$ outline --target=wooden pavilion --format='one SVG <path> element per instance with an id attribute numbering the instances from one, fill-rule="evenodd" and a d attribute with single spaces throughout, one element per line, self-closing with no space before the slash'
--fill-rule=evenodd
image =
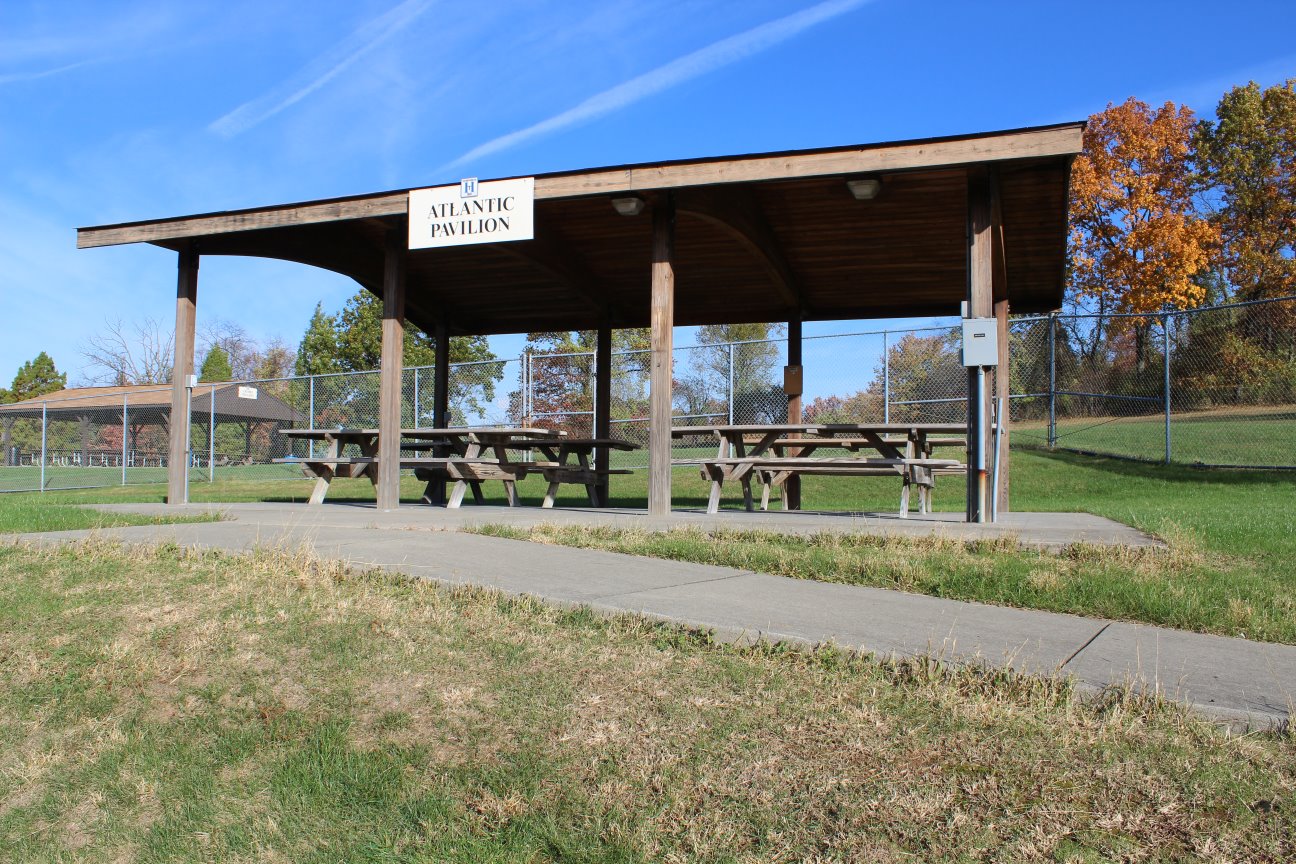
<path id="1" fill-rule="evenodd" d="M 448 335 L 597 329 L 595 435 L 608 436 L 612 328 L 652 327 L 649 513 L 669 512 L 673 325 L 787 321 L 789 366 L 800 366 L 802 321 L 958 314 L 964 301 L 968 317 L 996 317 L 1005 337 L 1008 312 L 1047 312 L 1062 305 L 1070 167 L 1081 148 L 1082 122 L 982 134 L 800 151 L 653 163 L 546 174 L 534 177 L 534 239 L 410 250 L 407 237 L 411 190 L 79 229 L 78 248 L 146 242 L 178 252 L 173 411 L 184 411 L 184 380 L 192 373 L 198 266 L 202 254 L 277 257 L 349 275 L 384 301 L 377 505 L 388 510 L 399 504 L 401 326 L 406 319 L 435 337 L 437 353 L 433 425 L 445 425 L 448 403 Z M 975 520 L 988 507 L 986 484 L 969 471 L 968 517 Z M 183 423 L 170 430 L 171 466 L 182 466 L 186 444 Z M 993 446 L 974 418 L 985 413 L 969 405 L 969 448 Z M 183 470 L 172 467 L 168 500 L 183 501 Z M 789 422 L 800 421 L 800 393 L 788 393 Z M 1008 339 L 1000 338 L 1001 366 L 1006 372 Z M 997 375 L 999 394 L 1007 396 L 1008 375 Z"/>
<path id="2" fill-rule="evenodd" d="M 140 384 L 67 388 L 18 402 L 0 405 L 0 465 L 8 465 L 12 427 L 16 420 L 72 421 L 77 424 L 80 450 L 84 455 L 91 450 L 92 427 L 119 425 L 129 430 L 122 442 L 133 451 L 140 432 L 150 427 L 169 430 L 173 394 L 167 385 Z M 273 430 L 290 427 L 306 418 L 272 393 L 237 382 L 204 382 L 195 388 L 189 401 L 190 419 L 202 425 L 236 424 L 243 429 L 246 454 L 251 451 L 251 441 L 258 433 L 274 440 Z"/>

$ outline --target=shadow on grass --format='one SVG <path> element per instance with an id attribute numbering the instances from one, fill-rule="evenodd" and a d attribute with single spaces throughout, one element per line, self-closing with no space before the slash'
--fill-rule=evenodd
<path id="1" fill-rule="evenodd" d="M 1296 491 L 1296 470 L 1267 470 L 1224 467 L 1220 468 L 1177 464 L 1166 465 L 1149 461 L 1116 458 L 1064 451 L 1050 451 L 1046 449 L 1022 448 L 1017 452 L 1028 453 L 1047 461 L 1091 471 L 1098 471 L 1119 476 L 1124 479 L 1137 478 L 1163 482 L 1200 484 L 1204 482 L 1241 486 L 1261 485 L 1282 487 L 1287 486 Z"/>

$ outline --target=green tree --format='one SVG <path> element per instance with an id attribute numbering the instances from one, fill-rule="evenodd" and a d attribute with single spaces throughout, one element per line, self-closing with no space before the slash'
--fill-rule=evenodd
<path id="1" fill-rule="evenodd" d="M 203 382 L 221 382 L 233 380 L 233 373 L 228 354 L 220 345 L 212 345 L 201 365 L 199 380 Z"/>
<path id="2" fill-rule="evenodd" d="M 336 373 L 341 370 L 335 317 L 324 313 L 322 304 L 318 303 L 298 348 L 294 366 L 294 374 L 304 376 Z"/>
<path id="3" fill-rule="evenodd" d="M 13 380 L 9 393 L 10 401 L 18 402 L 61 390 L 66 387 L 66 373 L 59 373 L 49 355 L 42 351 L 33 360 L 23 364 Z"/>
<path id="4" fill-rule="evenodd" d="M 786 400 L 778 374 L 781 352 L 775 340 L 785 334 L 785 325 L 765 323 L 705 325 L 699 328 L 695 336 L 699 347 L 690 353 L 692 373 L 681 375 L 693 387 L 702 387 L 727 403 L 732 397 L 735 423 L 775 422 L 786 420 Z"/>
<path id="5" fill-rule="evenodd" d="M 921 336 L 910 332 L 890 346 L 887 368 L 880 361 L 875 370 L 875 378 L 869 389 L 880 394 L 884 374 L 889 376 L 888 396 L 891 404 L 891 419 L 906 422 L 922 419 L 957 422 L 963 419 L 965 409 L 961 399 L 965 394 L 967 377 L 961 359 L 961 331 L 955 329 L 945 332 Z M 916 404 L 901 404 L 936 399 L 949 399 L 954 401 Z"/>
<path id="6" fill-rule="evenodd" d="M 326 315 L 318 305 L 298 351 L 295 372 L 303 375 L 377 370 L 381 364 L 382 328 L 382 300 L 366 290 L 361 290 L 347 300 L 342 310 L 336 315 Z M 448 348 L 450 363 L 482 363 L 450 377 L 450 422 L 464 422 L 467 417 L 481 415 L 485 405 L 494 399 L 495 386 L 503 376 L 504 364 L 496 359 L 485 336 L 451 337 Z M 318 422 L 374 423 L 377 398 L 377 376 L 355 376 L 355 378 L 335 381 L 325 398 L 316 390 L 316 413 L 326 419 Z M 434 366 L 436 341 L 407 320 L 404 329 L 403 366 Z M 406 421 L 426 423 L 431 400 L 420 397 L 418 418 L 409 411 Z"/>
<path id="7" fill-rule="evenodd" d="M 362 290 L 346 301 L 344 308 L 334 320 L 338 362 L 342 371 L 364 371 L 378 369 L 381 362 L 382 324 L 382 300 L 366 290 Z M 404 328 L 403 366 L 432 366 L 435 361 L 435 343 L 433 338 L 407 321 Z M 450 338 L 449 355 L 451 363 L 495 360 L 485 336 L 470 336 Z"/>
<path id="8" fill-rule="evenodd" d="M 1211 220 L 1220 231 L 1223 269 L 1238 299 L 1249 300 L 1296 295 L 1296 77 L 1263 90 L 1255 81 L 1226 92 L 1216 107 L 1216 122 L 1204 121 L 1198 125 L 1196 141 L 1203 180 L 1218 194 L 1218 206 Z"/>

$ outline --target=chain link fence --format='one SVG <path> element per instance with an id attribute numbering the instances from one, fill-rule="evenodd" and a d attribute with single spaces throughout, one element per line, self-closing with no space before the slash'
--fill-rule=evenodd
<path id="1" fill-rule="evenodd" d="M 1015 318 L 1010 324 L 1010 419 L 1013 444 L 1135 459 L 1216 466 L 1296 468 L 1296 298 L 1152 315 L 1059 315 Z M 0 406 L 0 493 L 162 482 L 166 479 L 171 390 L 170 386 L 86 388 L 67 398 L 47 398 Z M 277 434 L 282 428 L 377 427 L 379 382 L 377 371 L 245 382 L 199 383 L 190 393 L 189 482 L 302 476 L 294 461 L 312 455 L 312 444 Z M 804 338 L 804 422 L 965 422 L 967 373 L 961 364 L 958 319 L 923 327 Z M 597 393 L 593 351 L 452 364 L 449 373 L 449 426 L 523 425 L 561 429 L 578 436 L 593 435 Z M 788 416 L 781 372 L 787 361 L 787 339 L 680 347 L 673 355 L 675 425 L 778 423 Z M 647 447 L 650 351 L 621 351 L 613 353 L 610 408 L 612 436 Z M 435 368 L 421 367 L 403 370 L 402 425 L 429 426 L 434 424 Z M 675 444 L 678 458 L 714 451 L 700 439 L 682 439 Z M 646 466 L 646 449 L 613 455 L 614 467 Z"/>

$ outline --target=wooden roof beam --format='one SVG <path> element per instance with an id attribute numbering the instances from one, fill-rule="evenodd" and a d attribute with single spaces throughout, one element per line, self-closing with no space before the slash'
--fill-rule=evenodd
<path id="1" fill-rule="evenodd" d="M 720 190 L 713 188 L 687 190 L 676 194 L 676 212 L 700 219 L 724 231 L 750 254 L 767 273 L 775 290 L 790 311 L 809 312 L 805 297 L 755 196 L 750 189 L 739 187 Z"/>
<path id="2" fill-rule="evenodd" d="M 1054 157 L 1072 157 L 1081 151 L 1083 122 L 990 134 L 819 150 L 671 162 L 540 175 L 535 178 L 535 198 L 540 200 L 713 185 L 907 170 Z M 276 227 L 408 214 L 408 190 L 400 190 L 372 195 L 78 229 L 77 246 L 83 248 L 201 236 Z"/>

